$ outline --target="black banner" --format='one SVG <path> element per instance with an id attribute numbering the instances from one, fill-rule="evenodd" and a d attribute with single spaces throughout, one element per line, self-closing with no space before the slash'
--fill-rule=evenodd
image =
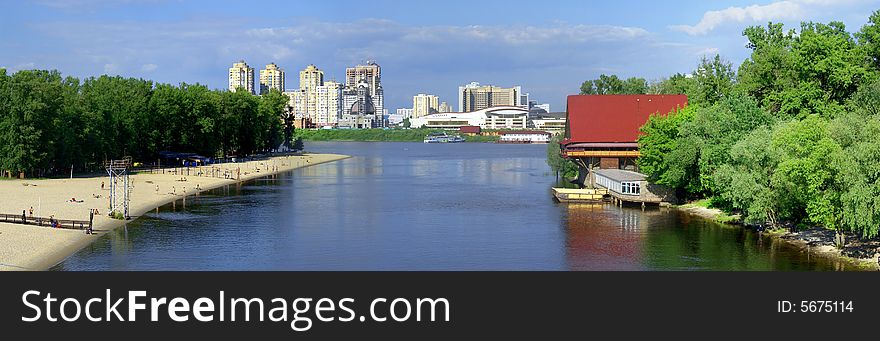
<path id="1" fill-rule="evenodd" d="M 447 338 L 468 339 L 475 337 L 545 339 L 589 338 L 595 335 L 708 338 L 737 335 L 764 338 L 772 335 L 809 337 L 858 335 L 873 330 L 880 315 L 880 273 L 769 273 L 595 272 L 132 272 L 89 272 L 61 273 L 0 273 L 0 325 L 5 332 L 40 339 L 81 336 L 97 339 L 117 339 L 129 337 L 185 337 L 319 339 L 354 337 L 361 339 L 427 339 Z"/>

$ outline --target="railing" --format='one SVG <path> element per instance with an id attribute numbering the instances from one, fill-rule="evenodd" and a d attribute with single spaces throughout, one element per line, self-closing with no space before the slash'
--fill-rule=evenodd
<path id="1" fill-rule="evenodd" d="M 4 214 L 0 213 L 0 222 L 42 226 L 52 226 L 52 219 L 43 217 L 24 216 L 20 214 Z M 72 229 L 86 229 L 91 227 L 91 222 L 81 220 L 59 219 L 53 219 L 57 224 L 57 228 Z"/>

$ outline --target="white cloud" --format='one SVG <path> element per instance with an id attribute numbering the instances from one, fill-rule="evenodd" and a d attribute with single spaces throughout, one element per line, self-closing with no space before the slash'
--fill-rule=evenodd
<path id="1" fill-rule="evenodd" d="M 716 47 L 708 47 L 703 49 L 698 50 L 695 54 L 697 56 L 712 56 L 720 53 L 720 49 Z"/>
<path id="2" fill-rule="evenodd" d="M 383 82 L 388 106 L 409 105 L 414 91 L 432 92 L 451 103 L 456 101 L 456 87 L 470 81 L 507 86 L 518 85 L 528 88 L 553 90 L 529 90 L 534 97 L 560 106 L 568 92 L 559 89 L 576 89 L 581 82 L 604 72 L 627 76 L 654 77 L 667 74 L 668 65 L 679 65 L 675 70 L 691 68 L 697 59 L 683 61 L 682 53 L 693 55 L 704 46 L 660 41 L 658 36 L 640 27 L 554 23 L 542 26 L 484 25 L 457 25 L 413 26 L 387 20 L 367 19 L 348 22 L 328 22 L 300 20 L 285 26 L 254 28 L 246 21 L 227 21 L 208 18 L 183 22 L 151 23 L 150 30 L 144 30 L 142 23 L 130 21 L 87 23 L 71 21 L 42 23 L 39 28 L 53 44 L 52 57 L 44 63 L 65 73 L 87 78 L 101 72 L 126 76 L 141 76 L 147 72 L 152 80 L 175 84 L 180 82 L 201 83 L 213 88 L 225 88 L 229 64 L 243 58 L 256 69 L 273 61 L 287 71 L 287 88 L 297 87 L 298 71 L 309 64 L 317 64 L 325 73 L 325 78 L 343 80 L 345 67 L 373 59 L 383 66 Z"/>
<path id="3" fill-rule="evenodd" d="M 783 1 L 777 1 L 764 5 L 757 4 L 743 7 L 730 7 L 720 10 L 706 11 L 700 21 L 693 25 L 675 25 L 669 26 L 670 29 L 683 32 L 692 35 L 704 35 L 713 30 L 728 23 L 757 22 L 804 19 L 810 14 L 818 11 L 825 7 L 850 5 L 863 2 L 865 0 L 787 0 Z"/>
<path id="4" fill-rule="evenodd" d="M 112 63 L 108 63 L 103 65 L 104 74 L 109 74 L 107 75 L 115 74 L 119 69 L 118 65 Z"/>
<path id="5" fill-rule="evenodd" d="M 730 7 L 726 9 L 706 12 L 698 23 L 694 25 L 678 25 L 670 26 L 671 29 L 684 32 L 690 35 L 703 35 L 719 26 L 729 22 L 741 22 L 748 21 L 755 22 L 797 18 L 803 15 L 803 9 L 800 4 L 792 1 L 782 1 L 764 5 L 753 5 L 745 7 Z"/>
<path id="6" fill-rule="evenodd" d="M 17 64 L 12 67 L 8 69 L 9 72 L 14 73 L 18 71 L 25 70 L 29 70 L 36 69 L 36 64 L 33 62 L 26 62 L 28 63 L 23 63 Z M 1 68 L 6 68 L 4 67 L 0 67 Z"/>

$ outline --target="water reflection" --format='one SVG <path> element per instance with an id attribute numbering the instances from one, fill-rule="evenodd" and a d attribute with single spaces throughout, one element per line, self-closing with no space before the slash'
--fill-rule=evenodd
<path id="1" fill-rule="evenodd" d="M 836 269 L 846 266 L 810 257 L 808 253 L 763 239 L 751 232 L 727 227 L 665 209 L 555 203 L 548 192 L 556 180 L 545 163 L 545 145 L 381 143 L 309 143 L 310 151 L 353 155 L 347 160 L 314 166 L 238 185 L 226 186 L 167 205 L 105 236 L 55 267 L 60 270 L 531 270 L 767 270 Z"/>

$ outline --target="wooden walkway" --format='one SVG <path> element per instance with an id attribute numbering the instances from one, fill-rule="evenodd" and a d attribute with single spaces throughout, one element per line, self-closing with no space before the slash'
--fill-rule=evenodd
<path id="1" fill-rule="evenodd" d="M 559 188 L 552 188 L 553 193 L 555 198 L 561 202 L 601 202 L 608 193 L 607 189 L 581 189 Z"/>
<path id="2" fill-rule="evenodd" d="M 51 227 L 51 222 L 50 218 L 42 217 L 24 216 L 20 214 L 4 214 L 0 213 L 0 222 L 31 225 Z M 70 229 L 77 229 L 81 230 L 91 228 L 91 221 L 62 219 L 54 219 L 58 223 L 57 228 Z"/>

